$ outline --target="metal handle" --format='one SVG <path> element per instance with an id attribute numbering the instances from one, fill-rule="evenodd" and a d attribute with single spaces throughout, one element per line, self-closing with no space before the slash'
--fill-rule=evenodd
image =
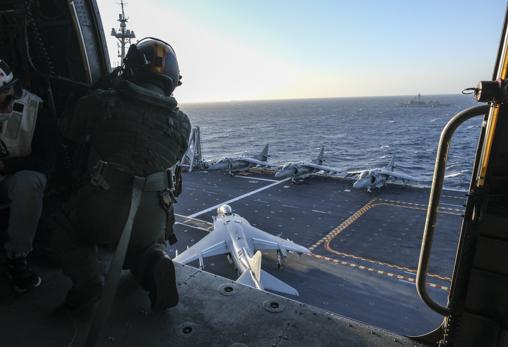
<path id="1" fill-rule="evenodd" d="M 438 146 L 433 179 L 429 200 L 426 219 L 417 271 L 416 279 L 417 291 L 422 300 L 434 311 L 442 315 L 449 315 L 449 308 L 441 305 L 434 301 L 429 295 L 426 288 L 426 276 L 432 245 L 432 240 L 435 230 L 436 218 L 445 175 L 446 163 L 451 140 L 457 128 L 466 121 L 474 117 L 484 115 L 488 113 L 490 107 L 487 105 L 482 105 L 469 108 L 460 112 L 448 121 L 441 134 Z"/>

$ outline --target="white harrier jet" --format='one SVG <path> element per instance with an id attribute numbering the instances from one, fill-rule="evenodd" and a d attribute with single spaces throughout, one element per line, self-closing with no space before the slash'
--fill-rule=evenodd
<path id="1" fill-rule="evenodd" d="M 297 290 L 261 269 L 262 254 L 260 250 L 272 250 L 277 251 L 279 265 L 282 257 L 286 257 L 288 251 L 300 254 L 305 253 L 311 253 L 308 249 L 293 242 L 270 234 L 254 227 L 245 219 L 238 215 L 233 213 L 231 207 L 226 204 L 217 209 L 217 215 L 214 219 L 212 231 L 198 242 L 174 258 L 175 262 L 186 264 L 198 259 L 200 268 L 204 267 L 203 258 L 224 254 L 228 254 L 228 260 L 236 266 L 239 276 L 236 282 L 262 290 L 266 289 L 293 295 L 299 295 Z"/>

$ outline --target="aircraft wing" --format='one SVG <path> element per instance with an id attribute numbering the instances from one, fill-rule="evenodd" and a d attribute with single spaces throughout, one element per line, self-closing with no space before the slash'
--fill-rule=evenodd
<path id="1" fill-rule="evenodd" d="M 195 260 L 202 258 L 229 253 L 229 250 L 227 246 L 226 239 L 227 235 L 220 229 L 215 229 L 198 242 L 174 258 L 173 260 L 180 263 L 185 264 L 189 263 Z"/>
<path id="2" fill-rule="evenodd" d="M 312 163 L 305 163 L 305 166 L 311 167 L 318 170 L 322 170 L 328 172 L 339 173 L 344 171 L 342 170 L 337 168 L 326 166 L 316 164 Z"/>
<path id="3" fill-rule="evenodd" d="M 419 181 L 419 179 L 404 173 L 400 172 L 382 169 L 377 173 L 388 176 L 395 179 L 405 180 L 414 181 Z"/>
<path id="4" fill-rule="evenodd" d="M 255 249 L 258 250 L 279 250 L 281 249 L 298 253 L 311 253 L 308 249 L 291 241 L 283 239 L 279 237 L 275 236 L 249 225 L 245 227 L 245 233 L 251 240 Z"/>
<path id="5" fill-rule="evenodd" d="M 245 161 L 252 164 L 260 166 L 271 167 L 276 167 L 279 165 L 269 163 L 265 161 L 258 160 L 253 158 L 249 158 L 245 157 L 247 158 L 242 158 L 239 160 Z"/>

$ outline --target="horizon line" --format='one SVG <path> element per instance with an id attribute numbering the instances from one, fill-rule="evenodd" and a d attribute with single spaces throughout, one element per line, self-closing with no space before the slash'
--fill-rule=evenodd
<path id="1" fill-rule="evenodd" d="M 255 99 L 240 99 L 220 100 L 186 101 L 179 102 L 180 105 L 199 104 L 224 103 L 240 102 L 255 102 L 278 101 L 285 101 L 308 100 L 324 100 L 329 99 L 362 98 L 373 98 L 396 97 L 413 97 L 419 94 L 402 94 L 400 95 L 381 95 L 359 96 L 344 96 L 322 97 L 303 97 L 277 98 Z M 460 93 L 447 93 L 425 94 L 419 93 L 420 95 L 425 96 L 452 96 L 465 95 L 459 92 Z"/>

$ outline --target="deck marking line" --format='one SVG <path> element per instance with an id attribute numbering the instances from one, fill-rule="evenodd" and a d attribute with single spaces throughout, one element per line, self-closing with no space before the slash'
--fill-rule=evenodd
<path id="1" fill-rule="evenodd" d="M 407 267 L 371 259 L 337 251 L 331 247 L 330 242 L 336 237 L 345 229 L 359 218 L 370 209 L 377 206 L 384 205 L 406 208 L 423 210 L 423 208 L 419 208 L 406 205 L 398 205 L 384 202 L 376 203 L 376 201 L 390 201 L 390 200 L 374 198 L 342 223 L 318 241 L 313 245 L 308 248 L 312 251 L 324 242 L 324 248 L 328 251 L 335 254 L 376 264 L 414 273 L 416 273 L 416 269 L 412 269 Z M 427 273 L 427 276 L 446 281 L 452 281 L 449 277 L 431 273 Z M 442 212 L 446 214 L 454 214 L 449 212 Z"/>
<path id="2" fill-rule="evenodd" d="M 402 275 L 396 275 L 392 273 L 381 270 L 376 270 L 372 268 L 367 268 L 355 263 L 352 263 L 344 261 L 339 261 L 342 265 L 370 272 L 376 272 L 379 274 L 396 281 L 403 282 L 415 285 L 415 278 Z M 328 261 L 336 265 L 338 265 L 337 259 L 334 259 L 329 257 L 316 254 L 312 253 L 305 254 L 305 255 L 319 259 Z M 445 291 L 449 291 L 449 287 L 435 284 L 428 282 L 427 286 Z"/>
<path id="3" fill-rule="evenodd" d="M 207 224 L 211 226 L 214 224 L 207 221 L 200 219 L 194 218 L 192 217 L 179 214 L 174 213 L 176 217 L 180 217 L 186 219 L 188 219 L 205 224 Z"/>
<path id="4" fill-rule="evenodd" d="M 404 204 L 395 203 L 389 202 L 382 202 L 374 205 L 372 206 L 383 206 L 383 205 L 387 206 L 398 207 L 417 210 L 423 211 L 427 211 L 426 207 L 411 206 Z M 438 210 L 438 213 L 446 214 L 451 215 L 455 215 L 459 216 L 463 214 L 464 211 L 455 209 L 444 208 L 440 207 Z"/>
<path id="5" fill-rule="evenodd" d="M 279 182 L 279 180 L 271 179 L 261 178 L 250 176 L 233 176 L 236 178 L 248 179 L 261 181 L 274 182 Z"/>
<path id="6" fill-rule="evenodd" d="M 189 217 L 193 218 L 198 216 L 216 209 L 217 208 L 225 204 L 229 204 L 237 201 L 257 193 L 270 188 L 277 185 L 290 180 L 291 179 L 289 176 L 288 178 L 275 182 L 266 186 L 262 187 L 250 192 L 229 200 L 208 208 L 204 210 L 197 212 L 193 214 L 189 215 Z"/>
<path id="7" fill-rule="evenodd" d="M 427 205 L 421 204 L 402 201 L 396 200 L 385 199 L 379 198 L 378 200 L 383 202 L 392 203 L 396 205 L 406 205 L 417 206 L 425 210 L 427 210 Z M 446 213 L 445 211 L 461 212 L 465 211 L 462 209 L 443 207 L 439 207 L 438 212 Z M 447 205 L 458 206 L 460 205 L 447 204 Z"/>
<path id="8" fill-rule="evenodd" d="M 399 282 L 406 283 L 411 285 L 415 285 L 414 284 L 413 282 L 402 279 L 399 279 Z"/>
<path id="9" fill-rule="evenodd" d="M 466 199 L 466 196 L 454 196 L 446 195 L 442 195 L 442 197 L 449 198 L 459 199 L 464 200 Z"/>
<path id="10" fill-rule="evenodd" d="M 175 225 L 182 225 L 184 226 L 193 228 L 207 232 L 210 232 L 210 230 L 203 228 L 193 225 L 189 225 L 178 222 L 175 222 Z"/>
<path id="11" fill-rule="evenodd" d="M 325 214 L 329 214 L 329 212 L 328 212 L 317 210 L 312 209 L 311 211 L 317 213 Z"/>
<path id="12" fill-rule="evenodd" d="M 366 258 L 350 254 L 336 251 L 333 249 L 331 249 L 331 252 L 340 256 L 351 258 L 358 260 L 365 261 L 370 263 L 388 267 L 403 271 L 409 274 L 415 275 L 417 271 L 406 267 L 394 264 L 384 262 L 376 260 Z M 450 277 L 443 276 L 436 274 L 431 273 L 427 273 L 427 276 L 439 279 L 445 281 L 451 281 Z"/>
<path id="13" fill-rule="evenodd" d="M 209 194 L 215 195 L 219 195 L 219 193 L 208 191 L 204 190 L 203 192 Z"/>
<path id="14" fill-rule="evenodd" d="M 352 223 L 357 219 L 364 213 L 369 209 L 371 208 L 371 204 L 377 199 L 375 197 L 368 202 L 359 210 L 348 218 L 345 221 L 335 228 L 330 232 L 319 240 L 313 245 L 311 246 L 312 250 L 322 243 L 328 238 L 332 235 L 332 238 L 336 237 L 340 232 Z"/>
<path id="15" fill-rule="evenodd" d="M 464 207 L 463 205 L 453 204 L 440 202 L 440 205 L 444 205 L 453 206 L 459 208 L 459 209 L 463 209 Z"/>

